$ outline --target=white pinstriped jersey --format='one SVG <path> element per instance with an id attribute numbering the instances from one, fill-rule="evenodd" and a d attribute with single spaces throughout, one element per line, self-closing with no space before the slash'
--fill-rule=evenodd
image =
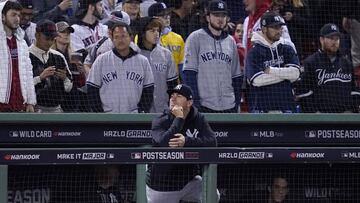
<path id="1" fill-rule="evenodd" d="M 115 54 L 113 50 L 111 50 L 99 56 L 95 61 L 91 69 L 86 84 L 99 88 L 100 92 L 100 97 L 104 112 L 119 113 L 138 113 L 138 105 L 144 88 L 154 85 L 154 77 L 148 60 L 143 56 L 137 53 L 129 58 L 123 60 Z"/>

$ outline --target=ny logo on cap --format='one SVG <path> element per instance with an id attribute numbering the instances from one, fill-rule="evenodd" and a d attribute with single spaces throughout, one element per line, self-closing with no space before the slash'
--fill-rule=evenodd
<path id="1" fill-rule="evenodd" d="M 221 2 L 218 3 L 218 8 L 220 9 L 224 9 L 224 4 Z"/>
<path id="2" fill-rule="evenodd" d="M 180 90 L 182 87 L 182 85 L 178 85 L 173 89 L 178 90 Z"/>
<path id="3" fill-rule="evenodd" d="M 274 19 L 277 23 L 278 22 L 282 20 L 281 19 L 279 16 L 275 16 Z"/>
<path id="4" fill-rule="evenodd" d="M 336 25 L 331 25 L 331 29 L 335 31 L 337 30 L 337 29 Z"/>

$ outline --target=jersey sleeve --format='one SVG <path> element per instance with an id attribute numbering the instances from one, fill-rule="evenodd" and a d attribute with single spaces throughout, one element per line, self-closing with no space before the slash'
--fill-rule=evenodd
<path id="1" fill-rule="evenodd" d="M 294 49 L 289 45 L 287 46 L 286 47 L 285 52 L 286 56 L 285 61 L 285 66 L 294 65 L 298 67 L 299 65 L 300 67 L 300 64 L 298 56 Z"/>
<path id="2" fill-rule="evenodd" d="M 177 65 L 182 64 L 184 63 L 185 47 L 185 43 L 182 37 L 181 36 L 179 37 L 180 43 L 180 50 L 179 55 L 176 61 L 175 61 Z"/>
<path id="3" fill-rule="evenodd" d="M 198 72 L 198 67 L 199 63 L 198 59 L 199 51 L 199 46 L 197 37 L 196 33 L 193 32 L 188 38 L 186 41 L 185 46 L 185 61 L 183 67 L 183 71 L 186 71 L 191 70 L 197 72 Z"/>
<path id="4" fill-rule="evenodd" d="M 264 74 L 264 72 L 263 72 L 265 68 L 259 59 L 260 57 L 256 57 L 256 52 L 255 48 L 252 48 L 248 53 L 247 57 L 246 58 L 245 69 L 246 77 L 249 83 L 251 84 L 253 80 L 257 77 L 262 74 Z"/>
<path id="5" fill-rule="evenodd" d="M 174 61 L 170 52 L 165 52 L 168 54 L 166 54 L 168 70 L 167 81 L 169 81 L 176 80 L 178 77 L 176 69 L 176 65 L 175 65 Z"/>
<path id="6" fill-rule="evenodd" d="M 232 47 L 233 51 L 233 55 L 232 59 L 233 58 L 231 66 L 232 70 L 231 69 L 232 74 L 232 78 L 233 78 L 241 76 L 240 62 L 238 53 L 236 44 L 234 40 L 233 41 Z"/>
<path id="7" fill-rule="evenodd" d="M 144 83 L 143 87 L 146 88 L 154 85 L 154 79 L 153 74 L 149 61 L 145 58 L 143 63 L 144 69 Z"/>
<path id="8" fill-rule="evenodd" d="M 87 80 L 87 84 L 95 87 L 100 88 L 102 86 L 102 82 L 101 77 L 102 79 L 102 69 L 103 65 L 102 64 L 102 58 L 99 58 L 99 59 L 95 61 L 91 69 L 90 70 Z"/>

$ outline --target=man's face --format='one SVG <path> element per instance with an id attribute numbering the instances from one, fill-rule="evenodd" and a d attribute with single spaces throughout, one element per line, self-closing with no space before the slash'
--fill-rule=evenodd
<path id="1" fill-rule="evenodd" d="M 112 37 L 113 43 L 116 49 L 120 52 L 124 51 L 128 49 L 129 49 L 130 44 L 131 40 L 130 36 L 128 32 L 125 27 L 116 27 L 112 33 Z"/>
<path id="2" fill-rule="evenodd" d="M 169 104 L 169 108 L 172 109 L 175 105 L 180 106 L 182 107 L 184 111 L 187 110 L 185 111 L 189 110 L 192 104 L 192 100 L 187 100 L 187 98 L 182 95 L 178 93 L 175 92 L 171 94 Z"/>
<path id="3" fill-rule="evenodd" d="M 340 44 L 340 37 L 337 35 L 332 35 L 334 36 L 326 37 L 320 37 L 320 41 L 322 50 L 326 53 L 330 54 L 331 55 L 335 55 L 339 48 Z"/>
<path id="4" fill-rule="evenodd" d="M 150 29 L 145 32 L 145 40 L 149 43 L 153 45 L 157 44 L 158 40 L 159 40 L 160 32 L 160 28 L 158 27 L 154 27 Z"/>
<path id="5" fill-rule="evenodd" d="M 280 25 L 275 25 L 277 26 L 265 27 L 263 28 L 263 32 L 264 34 L 267 38 L 269 40 L 273 43 L 279 40 L 282 34 L 282 26 Z"/>
<path id="6" fill-rule="evenodd" d="M 39 48 L 45 51 L 48 51 L 53 44 L 54 42 L 55 37 L 51 37 L 46 35 L 42 33 L 37 33 L 36 35 L 36 39 L 38 47 Z"/>
<path id="7" fill-rule="evenodd" d="M 25 25 L 29 25 L 31 21 L 33 18 L 33 11 L 32 9 L 24 8 L 21 11 L 20 25 L 22 26 Z"/>
<path id="8" fill-rule="evenodd" d="M 245 5 L 245 9 L 248 13 L 249 12 L 255 11 L 256 7 L 256 0 L 243 0 L 243 4 Z"/>
<path id="9" fill-rule="evenodd" d="M 137 18 L 140 12 L 140 3 L 136 1 L 132 1 L 134 2 L 130 2 L 123 4 L 123 11 L 127 13 L 130 17 L 133 20 Z"/>
<path id="10" fill-rule="evenodd" d="M 216 30 L 221 31 L 226 27 L 227 23 L 227 15 L 224 13 L 210 13 L 207 17 L 208 22 L 212 28 Z"/>
<path id="11" fill-rule="evenodd" d="M 15 10 L 11 9 L 6 13 L 5 17 L 3 14 L 3 24 L 7 27 L 13 31 L 14 31 L 19 27 L 20 21 L 20 11 Z"/>
<path id="12" fill-rule="evenodd" d="M 273 202 L 279 203 L 284 201 L 288 192 L 288 184 L 286 180 L 287 179 L 281 178 L 275 178 L 273 183 L 271 193 Z"/>

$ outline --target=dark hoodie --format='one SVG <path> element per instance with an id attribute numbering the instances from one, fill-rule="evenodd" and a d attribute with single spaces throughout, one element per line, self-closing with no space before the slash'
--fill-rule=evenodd
<path id="1" fill-rule="evenodd" d="M 152 125 L 152 129 L 153 145 L 156 147 L 169 147 L 168 143 L 171 138 L 174 138 L 174 134 L 179 133 L 183 134 L 185 137 L 185 143 L 184 147 L 217 147 L 217 142 L 214 133 L 203 115 L 197 111 L 196 107 L 192 107 L 188 115 L 185 120 L 182 118 L 175 118 L 169 110 L 167 110 L 161 115 L 153 120 Z M 163 164 L 153 164 L 149 165 L 146 182 L 149 187 L 158 191 L 176 191 L 180 190 L 197 175 L 200 175 L 200 165 L 182 164 L 171 165 Z M 198 131 L 198 135 L 194 132 Z M 195 134 L 195 136 L 191 135 Z"/>

